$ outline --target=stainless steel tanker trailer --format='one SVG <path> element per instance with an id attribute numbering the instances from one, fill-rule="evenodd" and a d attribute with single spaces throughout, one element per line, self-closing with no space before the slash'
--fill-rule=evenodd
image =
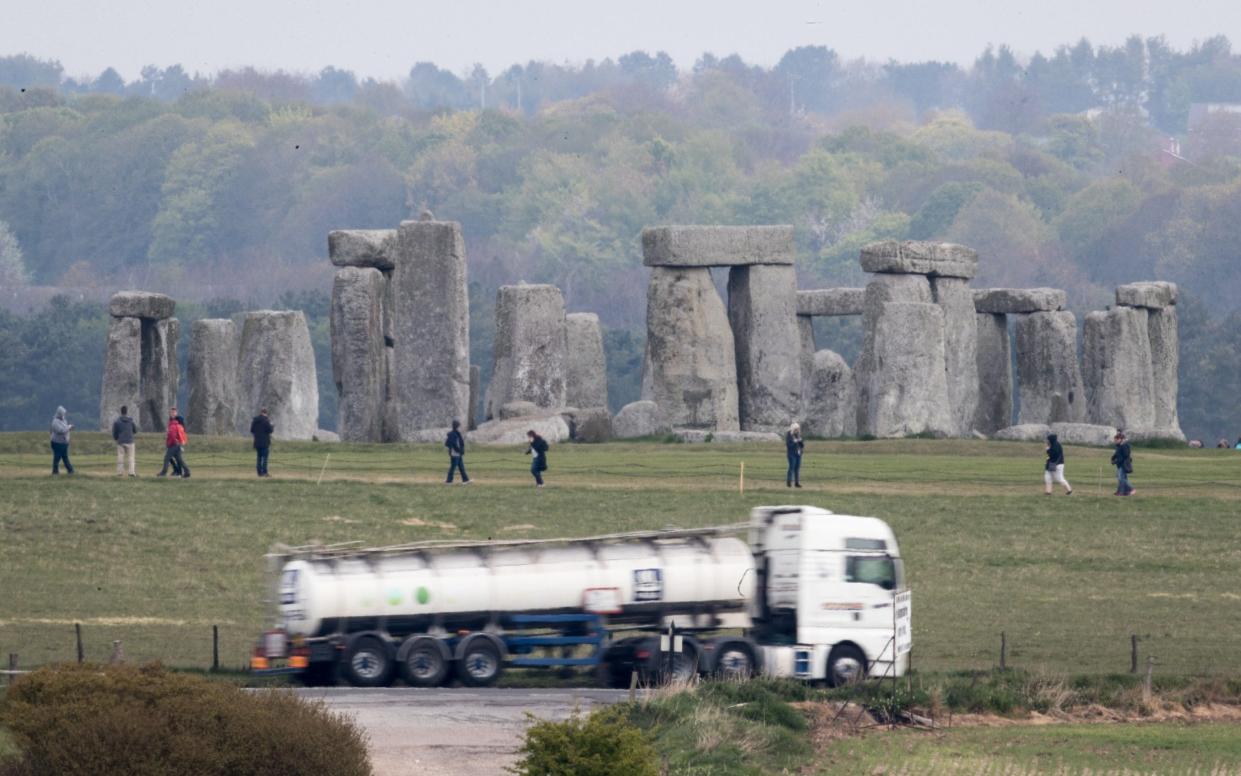
<path id="1" fill-rule="evenodd" d="M 877 518 L 839 515 L 811 506 L 755 507 L 749 523 L 698 529 L 634 532 L 573 539 L 420 543 L 372 548 L 349 545 L 279 548 L 267 555 L 273 628 L 260 637 L 250 664 L 253 671 L 293 673 L 308 683 L 334 683 L 338 678 L 356 686 L 386 686 L 399 677 L 414 687 L 440 686 L 455 680 L 472 687 L 495 683 L 506 667 L 591 667 L 606 683 L 627 684 L 635 670 L 644 678 L 706 674 L 781 676 L 839 684 L 870 676 L 902 675 L 908 663 L 908 596 L 898 544 L 889 526 Z"/>

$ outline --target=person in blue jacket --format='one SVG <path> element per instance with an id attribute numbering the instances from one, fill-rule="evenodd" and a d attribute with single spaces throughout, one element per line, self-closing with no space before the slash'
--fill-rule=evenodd
<path id="1" fill-rule="evenodd" d="M 530 441 L 526 454 L 533 455 L 531 466 L 531 472 L 536 482 L 536 487 L 541 489 L 544 485 L 543 474 L 548 468 L 547 460 L 548 442 L 532 428 L 527 434 Z"/>
<path id="2" fill-rule="evenodd" d="M 459 470 L 463 484 L 469 484 L 470 480 L 464 466 L 463 459 L 465 448 L 465 440 L 459 429 L 461 421 L 454 419 L 450 430 L 447 435 L 444 445 L 448 450 L 450 458 L 450 465 L 445 484 L 452 484 L 454 479 L 454 473 Z"/>

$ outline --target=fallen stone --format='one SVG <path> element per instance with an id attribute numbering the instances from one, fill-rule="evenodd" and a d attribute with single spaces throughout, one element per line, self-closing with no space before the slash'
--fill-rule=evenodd
<path id="1" fill-rule="evenodd" d="M 274 429 L 274 438 L 284 440 L 310 440 L 318 429 L 319 401 L 314 354 L 305 317 L 301 311 L 279 311 L 266 310 L 246 313 L 241 336 L 239 365 L 241 408 L 238 433 L 248 434 L 250 420 L 262 407 L 267 407 Z"/>
<path id="2" fill-rule="evenodd" d="M 774 432 L 738 431 L 715 431 L 700 429 L 674 428 L 671 433 L 679 441 L 685 443 L 724 443 L 728 444 L 743 443 L 778 443 L 783 441 L 782 435 Z"/>
<path id="3" fill-rule="evenodd" d="M 109 306 L 109 312 L 112 317 L 130 317 L 159 320 L 169 318 L 174 314 L 176 303 L 172 298 L 166 295 L 157 293 L 137 291 L 122 291 L 112 295 Z"/>
<path id="4" fill-rule="evenodd" d="M 733 335 L 725 309 L 713 283 L 708 269 L 655 267 L 651 272 L 647 302 L 647 340 L 642 383 L 642 398 L 656 402 L 661 414 L 659 427 L 687 427 L 739 431 L 736 355 Z"/>
<path id="5" fill-rule="evenodd" d="M 187 424 L 189 433 L 196 435 L 224 436 L 237 434 L 240 422 L 240 394 L 238 370 L 239 354 L 239 337 L 236 325 L 230 319 L 200 319 L 192 323 L 188 362 L 189 401 Z"/>
<path id="6" fill-rule="evenodd" d="M 524 417 L 505 420 L 494 420 L 482 423 L 478 428 L 467 433 L 467 441 L 475 444 L 488 445 L 524 445 L 528 443 L 527 431 L 534 430 L 552 444 L 570 440 L 569 425 L 559 413 L 533 417 Z"/>
<path id="7" fill-rule="evenodd" d="M 579 407 L 606 407 L 608 403 L 607 369 L 601 328 L 598 316 L 593 313 L 572 313 L 565 316 L 566 332 L 566 404 Z"/>
<path id="8" fill-rule="evenodd" d="M 975 317 L 977 342 L 976 359 L 978 377 L 979 397 L 972 428 L 984 434 L 992 434 L 1001 429 L 1009 426 L 1012 420 L 1013 380 L 1011 360 L 1011 347 L 1006 314 L 977 313 Z"/>
<path id="9" fill-rule="evenodd" d="M 887 240 L 866 245 L 861 250 L 861 266 L 864 271 L 874 273 L 892 273 L 955 277 L 969 279 L 976 275 L 978 260 L 976 252 L 962 245 L 921 241 L 905 241 Z"/>
<path id="10" fill-rule="evenodd" d="M 387 382 L 385 345 L 382 335 L 384 279 L 379 270 L 367 267 L 347 266 L 337 271 L 333 285 L 330 320 L 333 375 L 338 397 L 338 425 L 340 436 L 349 442 L 382 442 L 384 437 L 384 419 Z"/>
<path id="11" fill-rule="evenodd" d="M 176 406 L 179 383 L 179 368 L 177 350 L 180 333 L 180 322 L 176 318 L 142 319 L 142 353 L 139 430 L 165 431 L 170 409 Z"/>
<path id="12" fill-rule="evenodd" d="M 1122 285 L 1116 288 L 1115 297 L 1116 304 L 1122 306 L 1137 307 L 1153 309 L 1162 309 L 1176 304 L 1178 292 L 1177 284 L 1164 281 L 1153 281 L 1151 282 L 1139 282 Z"/>
<path id="13" fill-rule="evenodd" d="M 506 403 L 500 407 L 497 413 L 498 419 L 505 420 L 516 418 L 537 416 L 546 414 L 546 408 L 541 408 L 532 402 L 526 401 L 515 401 Z"/>
<path id="14" fill-rule="evenodd" d="M 975 308 L 978 313 L 1003 314 L 1020 314 L 1037 312 L 1063 310 L 1067 300 L 1066 291 L 1050 288 L 1029 288 L 1023 289 L 993 288 L 974 290 L 973 295 Z"/>
<path id="15" fill-rule="evenodd" d="M 613 435 L 611 415 L 605 407 L 575 409 L 561 413 L 569 423 L 571 439 L 576 442 L 587 443 L 601 443 L 610 441 Z"/>
<path id="16" fill-rule="evenodd" d="M 912 302 L 888 302 L 882 306 L 873 330 L 871 366 L 864 376 L 868 405 L 859 409 L 859 432 L 881 437 L 901 437 L 924 433 L 947 437 L 954 432 L 956 425 L 949 411 L 944 338 L 944 312 L 938 305 Z"/>
<path id="17" fill-rule="evenodd" d="M 793 266 L 735 266 L 729 270 L 728 309 L 736 350 L 739 419 L 742 430 L 771 431 L 785 428 L 800 413 L 802 389 L 801 342 L 796 313 L 796 276 Z"/>
<path id="18" fill-rule="evenodd" d="M 1009 441 L 1042 442 L 1046 440 L 1047 435 L 1051 433 L 1051 427 L 1046 424 L 1018 424 L 1020 425 L 1009 426 L 998 430 L 992 435 L 992 439 Z"/>
<path id="19" fill-rule="evenodd" d="M 1185 436 L 1180 426 L 1177 407 L 1179 384 L 1178 378 L 1179 366 L 1179 339 L 1177 313 L 1174 305 L 1159 309 L 1150 309 L 1148 315 L 1148 333 L 1151 352 L 1153 405 L 1155 418 L 1151 433 L 1158 434 L 1161 439 L 1184 440 Z"/>
<path id="20" fill-rule="evenodd" d="M 567 333 L 563 296 L 557 287 L 550 285 L 527 285 L 501 286 L 497 293 L 496 312 L 496 330 L 493 348 L 494 363 L 490 382 L 485 393 L 485 416 L 490 419 L 500 417 L 499 410 L 503 405 L 517 401 L 527 401 L 542 409 L 560 409 L 566 405 Z"/>
<path id="21" fill-rule="evenodd" d="M 977 325 L 973 294 L 966 280 L 950 277 L 932 277 L 931 282 L 933 297 L 944 312 L 944 340 L 949 411 L 954 423 L 952 434 L 959 437 L 970 436 L 979 402 L 980 391 L 977 358 Z"/>
<path id="22" fill-rule="evenodd" d="M 793 264 L 795 257 L 794 231 L 792 225 L 735 226 L 709 226 L 692 225 L 651 227 L 642 230 L 644 265 L 650 267 L 690 267 L 735 266 L 761 264 Z"/>
<path id="23" fill-rule="evenodd" d="M 654 401 L 643 400 L 624 405 L 612 420 L 613 436 L 620 439 L 625 439 L 651 436 L 668 431 L 668 427 L 661 423 L 659 408 Z"/>
<path id="24" fill-rule="evenodd" d="M 1063 422 L 1084 422 L 1086 415 L 1086 398 L 1082 385 L 1082 378 L 1077 356 L 1076 321 L 1072 311 L 1054 311 L 1017 316 L 1014 326 L 1016 343 L 1019 393 L 1019 417 L 1021 424 Z"/>
<path id="25" fill-rule="evenodd" d="M 312 437 L 312 441 L 327 443 L 337 443 L 341 442 L 341 437 L 335 432 L 323 429 L 318 429 Z"/>
<path id="26" fill-rule="evenodd" d="M 385 432 L 402 440 L 420 429 L 445 427 L 455 418 L 468 418 L 469 386 L 469 314 L 466 257 L 459 223 L 422 220 L 402 222 L 398 228 L 396 265 L 392 273 L 393 380 L 395 400 L 391 411 L 395 429 Z"/>
<path id="27" fill-rule="evenodd" d="M 142 325 L 139 318 L 127 318 L 109 319 L 104 362 L 99 415 L 101 431 L 110 432 L 114 420 L 119 416 L 121 407 L 126 406 L 140 431 L 154 431 L 154 427 L 144 423 L 140 406 L 142 342 Z"/>
<path id="28" fill-rule="evenodd" d="M 841 316 L 860 315 L 864 313 L 865 299 L 865 288 L 832 288 L 828 289 L 808 290 L 797 290 L 797 315 L 802 316 Z"/>
<path id="29" fill-rule="evenodd" d="M 1083 336 L 1083 371 L 1089 419 L 1096 424 L 1125 429 L 1134 428 L 1153 428 L 1155 424 L 1152 360 L 1146 309 L 1132 307 L 1117 307 L 1110 310 L 1091 312 L 1085 318 Z"/>
<path id="30" fill-rule="evenodd" d="M 803 435 L 828 438 L 856 435 L 857 405 L 856 391 L 853 372 L 841 356 L 830 350 L 821 350 L 814 354 L 813 368 L 807 391 L 807 399 L 801 422 Z"/>
<path id="31" fill-rule="evenodd" d="M 1059 441 L 1063 444 L 1085 445 L 1105 447 L 1111 445 L 1117 428 L 1111 426 L 1081 423 L 1051 423 L 1051 432 L 1056 434 Z"/>
<path id="32" fill-rule="evenodd" d="M 341 267 L 366 267 L 389 271 L 395 268 L 398 249 L 398 229 L 374 229 L 372 230 L 336 230 L 329 232 L 328 238 L 329 258 L 332 264 Z"/>

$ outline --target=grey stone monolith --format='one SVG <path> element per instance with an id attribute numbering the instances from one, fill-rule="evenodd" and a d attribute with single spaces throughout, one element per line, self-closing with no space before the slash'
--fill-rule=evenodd
<path id="1" fill-rule="evenodd" d="M 244 318 L 239 351 L 239 381 L 241 401 L 238 432 L 244 434 L 248 433 L 250 419 L 266 406 L 273 425 L 275 439 L 310 440 L 318 428 L 318 391 L 315 360 L 306 319 L 302 311 L 284 311 L 262 310 L 247 313 Z"/>
<path id="2" fill-rule="evenodd" d="M 968 280 L 952 277 L 932 277 L 931 281 L 933 297 L 944 312 L 944 334 L 949 410 L 954 422 L 953 435 L 963 437 L 971 435 L 978 405 L 980 389 L 977 362 L 977 328 L 974 296 Z"/>
<path id="3" fill-rule="evenodd" d="M 746 431 L 772 431 L 785 428 L 800 413 L 802 388 L 802 344 L 797 321 L 796 275 L 792 265 L 733 266 L 729 271 L 728 311 L 735 344 L 740 426 Z"/>
<path id="4" fill-rule="evenodd" d="M 612 419 L 613 437 L 620 439 L 625 439 L 650 436 L 667 431 L 668 427 L 661 424 L 659 408 L 653 401 L 641 400 L 624 405 Z"/>
<path id="5" fill-rule="evenodd" d="M 112 317 L 109 321 L 105 353 L 100 403 L 100 430 L 109 431 L 122 406 L 128 407 L 130 415 L 141 430 L 155 430 L 149 426 L 144 426 L 140 406 L 142 347 L 142 323 L 140 319 L 131 317 Z"/>
<path id="6" fill-rule="evenodd" d="M 868 424 L 872 382 L 869 377 L 876 364 L 876 343 L 875 336 L 879 320 L 886 304 L 893 302 L 918 303 L 933 303 L 930 282 L 925 276 L 912 274 L 878 274 L 873 277 L 866 287 L 863 320 L 863 342 L 854 370 L 857 387 L 858 414 L 857 425 L 858 432 L 863 434 L 872 433 Z M 942 323 L 939 336 L 942 343 Z"/>
<path id="7" fill-rule="evenodd" d="M 1178 374 L 1179 366 L 1179 339 L 1176 306 L 1167 306 L 1159 309 L 1150 309 L 1148 313 L 1148 333 L 1152 363 L 1152 390 L 1154 409 L 1154 424 L 1151 432 L 1163 438 L 1183 440 L 1184 434 L 1180 426 L 1177 406 L 1179 386 Z"/>
<path id="8" fill-rule="evenodd" d="M 453 418 L 467 418 L 469 397 L 469 314 L 466 257 L 460 225 L 454 222 L 423 220 L 402 222 L 398 229 L 396 265 L 392 272 L 392 328 L 395 399 L 390 410 L 395 428 L 385 433 L 401 440 L 411 438 L 418 430 L 447 427 Z"/>
<path id="9" fill-rule="evenodd" d="M 360 230 L 333 230 L 328 234 L 329 259 L 335 265 L 341 267 L 368 267 L 388 271 L 395 268 L 397 253 L 397 229 L 385 229 Z"/>
<path id="10" fill-rule="evenodd" d="M 188 430 L 191 434 L 221 436 L 237 434 L 241 420 L 238 366 L 239 360 L 239 330 L 232 319 L 200 319 L 192 323 L 188 359 L 189 404 L 187 418 Z"/>
<path id="11" fill-rule="evenodd" d="M 1111 445 L 1117 429 L 1113 426 L 1083 423 L 1067 423 L 1059 422 L 1051 424 L 1050 431 L 1058 436 L 1059 441 L 1065 444 L 1084 445 L 1104 447 Z"/>
<path id="12" fill-rule="evenodd" d="M 382 334 L 385 279 L 380 271 L 371 267 L 347 266 L 337 271 L 333 284 L 330 320 L 333 375 L 338 398 L 338 433 L 345 442 L 383 442 L 385 401 L 387 375 L 384 339 Z"/>
<path id="13" fill-rule="evenodd" d="M 157 320 L 169 318 L 175 313 L 175 302 L 171 297 L 159 293 L 136 291 L 120 291 L 111 297 L 109 305 L 109 314 L 113 317 L 130 317 Z"/>
<path id="14" fill-rule="evenodd" d="M 598 316 L 593 313 L 572 313 L 565 316 L 566 330 L 566 404 L 573 407 L 587 408 L 608 406 L 607 368 L 601 327 Z"/>
<path id="15" fill-rule="evenodd" d="M 1032 423 L 1009 426 L 998 430 L 992 435 L 992 439 L 1010 441 L 1023 441 L 1027 442 L 1044 441 L 1051 432 L 1051 427 L 1047 424 Z"/>
<path id="16" fill-rule="evenodd" d="M 142 357 L 139 426 L 141 430 L 165 431 L 170 409 L 176 405 L 179 382 L 179 367 L 177 355 L 177 347 L 180 335 L 180 324 L 176 318 L 166 318 L 158 320 L 142 319 Z"/>
<path id="17" fill-rule="evenodd" d="M 1083 340 L 1083 374 L 1090 423 L 1125 429 L 1135 428 L 1148 429 L 1155 426 L 1152 363 L 1147 310 L 1133 307 L 1116 307 L 1109 310 L 1088 313 L 1084 321 Z"/>
<path id="18" fill-rule="evenodd" d="M 990 435 L 1003 428 L 1009 427 L 1012 421 L 1013 382 L 1010 339 L 1007 316 L 1002 314 L 977 313 L 975 317 L 976 327 L 976 357 L 979 397 L 974 419 L 973 428 L 981 433 Z"/>
<path id="19" fill-rule="evenodd" d="M 904 241 L 888 240 L 868 244 L 861 249 L 861 266 L 864 271 L 872 273 L 892 273 L 955 277 L 969 279 L 975 276 L 978 263 L 977 253 L 969 248 L 958 244 L 921 241 Z"/>
<path id="20" fill-rule="evenodd" d="M 802 432 L 808 436 L 829 437 L 854 436 L 857 432 L 857 405 L 856 390 L 853 372 L 841 356 L 830 350 L 821 350 L 814 354 L 813 367 L 807 389 L 806 402 L 801 418 Z"/>
<path id="21" fill-rule="evenodd" d="M 1084 422 L 1086 415 L 1086 400 L 1077 356 L 1076 321 L 1072 311 L 1047 311 L 1015 316 L 1015 332 L 1020 424 L 1047 424 L 1055 422 Z"/>
<path id="22" fill-rule="evenodd" d="M 476 429 L 466 435 L 468 441 L 476 444 L 499 445 L 524 445 L 528 443 L 527 431 L 533 430 L 549 442 L 553 444 L 570 440 L 570 431 L 568 423 L 560 413 L 549 413 L 545 415 L 521 417 L 504 420 L 491 420 L 483 423 Z"/>
<path id="23" fill-rule="evenodd" d="M 721 226 L 686 225 L 644 228 L 641 235 L 645 267 L 691 267 L 736 266 L 763 264 L 793 264 L 796 253 L 793 227 L 789 225 Z"/>
<path id="24" fill-rule="evenodd" d="M 859 406 L 859 432 L 881 437 L 899 437 L 922 433 L 948 436 L 954 432 L 955 423 L 949 410 L 944 337 L 944 311 L 938 304 L 894 301 L 882 304 L 868 339 L 870 352 L 867 372 L 858 376 L 860 397 L 864 386 L 867 403 L 865 407 Z"/>
<path id="25" fill-rule="evenodd" d="M 658 404 L 661 427 L 689 427 L 722 430 L 739 430 L 736 354 L 733 335 L 724 305 L 706 268 L 653 267 L 651 271 L 647 300 L 647 339 L 642 382 L 642 398 Z"/>
<path id="26" fill-rule="evenodd" d="M 589 443 L 601 443 L 610 441 L 613 435 L 611 417 L 606 407 L 592 407 L 572 409 L 561 414 L 570 423 L 571 439 L 576 442 Z"/>
<path id="27" fill-rule="evenodd" d="M 485 417 L 490 420 L 499 417 L 500 407 L 511 402 L 527 401 L 544 410 L 554 410 L 566 406 L 567 366 L 567 330 L 563 296 L 557 287 L 550 285 L 527 285 L 501 286 L 497 293 L 493 368 L 490 382 L 485 392 Z"/>

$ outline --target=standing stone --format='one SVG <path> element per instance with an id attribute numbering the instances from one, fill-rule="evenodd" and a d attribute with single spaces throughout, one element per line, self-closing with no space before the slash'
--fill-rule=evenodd
<path id="1" fill-rule="evenodd" d="M 1174 305 L 1158 309 L 1151 309 L 1148 314 L 1148 332 L 1152 363 L 1152 389 L 1155 419 L 1152 432 L 1160 437 L 1184 440 L 1184 434 L 1179 424 L 1177 404 L 1178 395 L 1179 343 L 1177 314 Z"/>
<path id="2" fill-rule="evenodd" d="M 99 417 L 101 431 L 109 431 L 122 406 L 127 406 L 140 430 L 149 430 L 149 426 L 144 426 L 139 399 L 141 386 L 142 326 L 140 319 L 131 317 L 112 317 L 109 322 L 105 355 Z"/>
<path id="3" fill-rule="evenodd" d="M 459 223 L 422 220 L 401 222 L 398 232 L 397 262 L 392 273 L 392 336 L 394 343 L 394 381 L 397 391 L 393 409 L 396 438 L 411 439 L 418 429 L 446 427 L 453 418 L 467 418 L 469 397 L 469 316 L 466 257 Z"/>
<path id="4" fill-rule="evenodd" d="M 515 401 L 527 401 L 542 409 L 560 409 L 566 405 L 567 354 L 566 349 L 566 321 L 563 296 L 557 287 L 550 285 L 501 286 L 497 294 L 493 369 L 485 400 L 487 420 L 499 417 L 500 406 Z"/>
<path id="5" fill-rule="evenodd" d="M 728 313 L 735 343 L 740 425 L 743 430 L 783 430 L 799 414 L 802 393 L 801 340 L 797 322 L 796 273 L 791 265 L 734 266 L 729 272 Z"/>
<path id="6" fill-rule="evenodd" d="M 385 345 L 382 333 L 385 281 L 381 272 L 373 268 L 347 266 L 337 271 L 333 286 L 330 317 L 333 373 L 338 397 L 338 433 L 342 440 L 357 442 L 379 442 L 383 441 L 386 385 Z"/>
<path id="7" fill-rule="evenodd" d="M 830 349 L 815 352 L 811 378 L 808 385 L 806 407 L 803 414 L 802 426 L 804 434 L 821 437 L 856 436 L 857 403 L 853 372 L 841 356 Z"/>
<path id="8" fill-rule="evenodd" d="M 231 435 L 237 432 L 240 422 L 240 393 L 238 372 L 239 342 L 237 327 L 231 319 L 200 319 L 192 323 L 188 363 L 189 403 L 187 421 L 190 434 L 216 436 Z"/>
<path id="9" fill-rule="evenodd" d="M 566 315 L 566 402 L 568 406 L 582 408 L 608 407 L 607 369 L 600 323 L 595 313 L 573 313 Z"/>
<path id="10" fill-rule="evenodd" d="M 977 313 L 975 318 L 977 343 L 976 357 L 979 397 L 972 428 L 989 436 L 1003 428 L 1009 427 L 1012 421 L 1012 405 L 1013 383 L 1010 340 L 1006 314 Z"/>
<path id="11" fill-rule="evenodd" d="M 934 299 L 944 311 L 944 330 L 949 409 L 954 422 L 954 436 L 969 436 L 974 427 L 974 421 L 979 401 L 979 379 L 977 363 L 977 328 L 974 297 L 968 280 L 951 277 L 933 277 L 931 282 Z"/>
<path id="12" fill-rule="evenodd" d="M 647 302 L 647 341 L 644 361 L 642 398 L 658 404 L 661 427 L 688 427 L 735 431 L 739 429 L 736 357 L 733 335 L 723 303 L 706 268 L 655 267 L 651 271 Z"/>
<path id="13" fill-rule="evenodd" d="M 800 346 L 800 354 L 801 386 L 803 414 L 808 406 L 810 385 L 814 368 L 814 358 L 817 351 L 813 326 L 813 318 L 800 314 L 797 318 Z"/>
<path id="14" fill-rule="evenodd" d="M 944 312 L 938 305 L 914 302 L 889 302 L 882 305 L 871 333 L 869 370 L 858 378 L 860 387 L 864 386 L 868 404 L 859 408 L 859 431 L 879 437 L 899 437 L 928 432 L 937 435 L 950 435 L 956 426 L 949 411 L 944 338 Z"/>
<path id="15" fill-rule="evenodd" d="M 1130 307 L 1117 307 L 1105 312 L 1099 311 L 1088 313 L 1083 324 L 1084 378 L 1090 423 L 1125 429 L 1151 429 L 1155 424 L 1155 415 L 1151 351 L 1146 310 Z"/>
<path id="16" fill-rule="evenodd" d="M 1015 324 L 1020 409 L 1019 424 L 1047 424 L 1055 422 L 1084 422 L 1086 403 L 1077 356 L 1076 323 L 1072 311 L 1046 311 L 1017 316 Z"/>
<path id="17" fill-rule="evenodd" d="M 142 353 L 139 428 L 144 431 L 165 431 L 169 410 L 176 405 L 179 381 L 179 367 L 177 357 L 177 348 L 180 332 L 179 321 L 173 317 L 158 320 L 142 319 Z"/>
<path id="18" fill-rule="evenodd" d="M 239 433 L 248 434 L 250 417 L 264 407 L 268 408 L 276 439 L 310 440 L 318 427 L 318 390 L 314 354 L 305 315 L 300 311 L 279 311 L 266 310 L 246 313 L 240 342 L 239 369 L 241 403 L 238 428 Z"/>
<path id="19" fill-rule="evenodd" d="M 857 427 L 859 434 L 874 434 L 869 425 L 870 409 L 872 403 L 870 374 L 876 367 L 876 333 L 879 320 L 886 304 L 893 302 L 920 303 L 933 303 L 929 280 L 925 276 L 909 274 L 878 274 L 866 285 L 863 320 L 863 344 L 854 368 L 857 391 L 858 410 Z M 942 341 L 942 323 L 939 336 Z"/>
<path id="20" fill-rule="evenodd" d="M 477 428 L 477 411 L 481 396 L 481 368 L 477 365 L 470 365 L 469 404 L 467 416 L 467 430 L 472 430 Z"/>

